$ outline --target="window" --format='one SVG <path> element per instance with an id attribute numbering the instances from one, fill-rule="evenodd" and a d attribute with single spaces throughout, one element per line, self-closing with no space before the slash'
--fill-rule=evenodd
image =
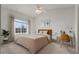
<path id="1" fill-rule="evenodd" d="M 26 33 L 27 35 L 28 33 L 28 21 L 24 21 L 15 19 L 15 23 L 14 21 L 15 25 L 15 29 L 14 27 L 15 31 L 15 33 L 22 34 Z"/>

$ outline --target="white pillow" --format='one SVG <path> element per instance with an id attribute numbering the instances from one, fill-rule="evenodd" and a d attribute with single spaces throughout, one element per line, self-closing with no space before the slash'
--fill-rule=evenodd
<path id="1" fill-rule="evenodd" d="M 43 34 L 47 34 L 47 31 L 43 31 Z"/>

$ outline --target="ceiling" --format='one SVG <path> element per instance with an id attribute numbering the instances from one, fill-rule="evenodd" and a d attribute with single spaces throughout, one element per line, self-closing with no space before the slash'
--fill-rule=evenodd
<path id="1" fill-rule="evenodd" d="M 35 9 L 37 5 L 38 4 L 2 4 L 2 7 L 4 7 L 18 12 L 29 15 L 33 17 L 35 14 Z M 43 9 L 46 11 L 49 11 L 53 9 L 59 8 L 70 7 L 75 6 L 71 4 L 40 4 L 40 5 L 42 8 Z"/>

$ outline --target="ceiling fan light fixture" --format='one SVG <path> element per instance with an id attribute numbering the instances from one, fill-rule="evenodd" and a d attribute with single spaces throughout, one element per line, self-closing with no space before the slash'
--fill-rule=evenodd
<path id="1" fill-rule="evenodd" d="M 37 14 L 41 14 L 42 12 L 42 8 L 39 6 L 37 6 L 35 12 Z"/>
<path id="2" fill-rule="evenodd" d="M 35 14 L 41 14 L 43 12 L 39 9 L 38 8 L 35 12 L 37 13 Z"/>

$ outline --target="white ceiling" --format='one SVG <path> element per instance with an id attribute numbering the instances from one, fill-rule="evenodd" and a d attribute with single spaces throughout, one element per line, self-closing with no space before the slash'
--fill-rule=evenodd
<path id="1" fill-rule="evenodd" d="M 35 14 L 35 9 L 37 5 L 38 4 L 2 4 L 2 7 L 4 7 L 18 12 L 29 15 L 33 17 Z M 58 8 L 71 7 L 75 5 L 69 4 L 41 4 L 39 5 L 43 8 L 42 9 L 49 11 L 53 9 Z"/>

